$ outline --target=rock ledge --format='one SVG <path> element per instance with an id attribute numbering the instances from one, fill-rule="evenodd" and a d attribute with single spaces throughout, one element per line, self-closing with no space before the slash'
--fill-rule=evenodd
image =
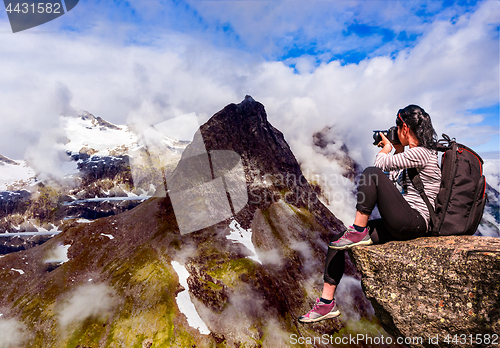
<path id="1" fill-rule="evenodd" d="M 475 335 L 500 335 L 500 239 L 488 237 L 462 236 L 421 238 L 410 241 L 395 241 L 380 245 L 364 246 L 351 249 L 350 254 L 362 276 L 362 286 L 367 298 L 371 301 L 377 316 L 386 330 L 397 337 L 423 337 L 422 344 L 409 344 L 413 347 L 436 347 L 435 342 L 429 342 L 429 337 L 439 336 L 439 346 L 461 347 L 466 346 L 476 346 Z M 467 335 L 466 344 L 460 341 L 461 335 Z M 456 334 L 459 340 L 455 343 L 451 341 Z M 443 341 L 449 334 L 450 342 Z"/>

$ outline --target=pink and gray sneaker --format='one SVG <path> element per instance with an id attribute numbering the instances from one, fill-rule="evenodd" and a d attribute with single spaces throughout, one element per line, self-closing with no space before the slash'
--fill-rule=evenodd
<path id="1" fill-rule="evenodd" d="M 318 298 L 315 304 L 311 310 L 306 314 L 300 317 L 299 317 L 298 321 L 304 323 L 317 322 L 322 320 L 336 317 L 340 315 L 340 311 L 338 309 L 334 300 L 329 304 L 324 303 Z"/>
<path id="2" fill-rule="evenodd" d="M 335 249 L 342 250 L 350 248 L 354 246 L 363 245 L 369 245 L 373 244 L 372 240 L 371 240 L 369 232 L 369 228 L 365 228 L 363 232 L 357 232 L 351 225 L 338 240 L 332 241 L 329 244 L 329 248 Z"/>

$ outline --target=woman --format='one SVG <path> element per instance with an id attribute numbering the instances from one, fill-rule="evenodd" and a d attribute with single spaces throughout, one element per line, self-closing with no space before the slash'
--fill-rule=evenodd
<path id="1" fill-rule="evenodd" d="M 299 322 L 315 322 L 340 315 L 334 300 L 334 293 L 343 274 L 345 265 L 344 250 L 357 245 L 381 244 L 393 240 L 409 240 L 426 235 L 430 218 L 428 208 L 411 182 L 406 169 L 416 167 L 424 185 L 424 190 L 432 204 L 440 188 L 441 174 L 435 149 L 437 136 L 431 122 L 430 116 L 418 105 L 410 105 L 398 111 L 396 122 L 400 144 L 394 145 L 381 133 L 382 140 L 379 146 L 383 148 L 376 157 L 374 167 L 367 168 L 360 178 L 354 224 L 344 232 L 334 237 L 330 243 L 325 266 L 323 291 L 321 297 L 307 314 L 299 318 Z M 367 220 L 376 204 L 382 219 Z M 394 155 L 389 153 L 395 148 Z M 394 184 L 402 188 L 401 192 Z M 405 151 L 405 146 L 410 147 Z"/>

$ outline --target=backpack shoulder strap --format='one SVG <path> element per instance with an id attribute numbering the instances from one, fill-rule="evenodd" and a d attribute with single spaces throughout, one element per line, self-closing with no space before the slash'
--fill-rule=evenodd
<path id="1" fill-rule="evenodd" d="M 424 201 L 427 206 L 431 220 L 431 227 L 437 219 L 434 209 L 426 194 L 424 190 L 424 186 L 418 172 L 416 168 L 408 168 L 407 171 L 410 179 L 412 183 Z"/>

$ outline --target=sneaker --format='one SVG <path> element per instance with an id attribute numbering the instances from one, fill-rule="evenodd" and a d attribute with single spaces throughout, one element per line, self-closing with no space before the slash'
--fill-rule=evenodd
<path id="1" fill-rule="evenodd" d="M 335 249 L 342 250 L 350 248 L 354 246 L 363 245 L 369 245 L 373 244 L 369 234 L 369 228 L 365 228 L 363 232 L 357 232 L 351 225 L 338 240 L 332 241 L 329 244 L 329 248 Z"/>
<path id="2" fill-rule="evenodd" d="M 300 317 L 299 317 L 298 321 L 304 323 L 317 322 L 322 320 L 336 317 L 340 315 L 340 311 L 338 309 L 334 299 L 330 304 L 326 304 L 320 301 L 319 297 L 311 310 L 306 314 Z"/>

